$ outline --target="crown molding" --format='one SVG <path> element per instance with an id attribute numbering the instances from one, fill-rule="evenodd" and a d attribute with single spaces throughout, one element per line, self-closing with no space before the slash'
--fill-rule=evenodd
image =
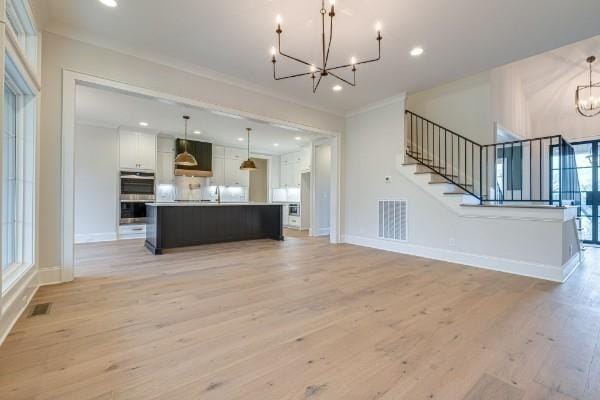
<path id="1" fill-rule="evenodd" d="M 209 79 L 252 92 L 271 97 L 310 109 L 339 117 L 345 117 L 342 111 L 327 108 L 299 100 L 293 97 L 284 95 L 247 81 L 224 74 L 213 70 L 172 58 L 167 58 L 158 54 L 146 52 L 141 52 L 130 47 L 105 40 L 97 36 L 63 24 L 51 23 L 46 25 L 42 31 L 66 38 L 113 51 L 125 55 L 134 57 L 142 60 L 161 65 L 198 76 Z"/>
<path id="2" fill-rule="evenodd" d="M 387 106 L 393 104 L 405 101 L 407 96 L 406 92 L 402 92 L 401 94 L 397 95 L 377 101 L 362 107 L 356 109 L 346 113 L 345 117 L 348 118 L 367 112 Z"/>

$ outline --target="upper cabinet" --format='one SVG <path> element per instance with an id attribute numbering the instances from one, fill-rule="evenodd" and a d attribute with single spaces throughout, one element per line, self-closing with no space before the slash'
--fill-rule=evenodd
<path id="1" fill-rule="evenodd" d="M 307 147 L 303 147 L 299 153 L 300 154 L 299 159 L 299 168 L 300 172 L 304 172 L 309 171 L 312 169 L 312 146 L 305 146 Z"/>
<path id="2" fill-rule="evenodd" d="M 120 131 L 120 138 L 119 154 L 120 164 L 120 169 L 125 170 L 145 170 L 154 171 L 156 168 L 156 136 L 152 134 L 126 131 Z"/>
<path id="3" fill-rule="evenodd" d="M 306 172 L 310 172 L 312 168 L 312 146 L 308 146 L 301 149 L 301 151 L 287 154 L 281 156 L 280 173 L 280 188 L 300 188 L 301 184 L 301 173 Z"/>
<path id="4" fill-rule="evenodd" d="M 157 183 L 162 184 L 170 184 L 174 182 L 174 174 L 175 140 L 171 137 L 159 137 L 157 139 L 157 164 L 156 175 Z"/>
<path id="5" fill-rule="evenodd" d="M 247 156 L 246 150 L 237 148 L 227 148 L 220 146 L 213 146 L 213 157 L 212 161 L 213 165 L 213 176 L 210 181 L 210 185 L 217 186 L 240 187 L 249 187 L 249 171 L 240 170 L 240 165 Z"/>

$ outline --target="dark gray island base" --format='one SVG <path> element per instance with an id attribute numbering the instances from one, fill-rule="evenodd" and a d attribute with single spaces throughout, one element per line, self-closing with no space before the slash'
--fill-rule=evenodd
<path id="1" fill-rule="evenodd" d="M 214 243 L 264 239 L 284 240 L 282 226 L 283 218 L 281 205 L 266 203 L 148 203 L 147 207 L 147 222 L 145 246 L 154 254 L 162 254 L 164 249 L 168 249 Z"/>

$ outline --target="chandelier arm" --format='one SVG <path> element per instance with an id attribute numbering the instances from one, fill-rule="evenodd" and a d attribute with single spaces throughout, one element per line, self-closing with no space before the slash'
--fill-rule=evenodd
<path id="1" fill-rule="evenodd" d="M 331 75 L 345 83 L 351 86 L 356 86 L 356 83 L 354 78 L 354 83 L 347 80 L 343 78 L 338 75 L 331 72 L 329 72 Z"/>
<path id="2" fill-rule="evenodd" d="M 280 81 L 284 79 L 295 78 L 299 77 L 300 76 L 310 75 L 311 74 L 310 72 L 306 72 L 299 74 L 295 74 L 286 76 L 282 76 L 278 77 L 276 72 L 276 68 L 275 65 L 278 64 L 274 61 L 272 61 L 273 65 L 273 79 L 277 80 L 275 81 Z"/>
<path id="3" fill-rule="evenodd" d="M 379 43 L 378 48 L 378 54 L 377 58 L 370 59 L 362 61 L 360 61 L 354 64 L 346 64 L 333 67 L 329 68 L 327 68 L 327 71 L 352 67 L 354 65 L 360 65 L 375 62 L 380 61 L 381 57 L 381 42 L 382 41 L 378 40 Z"/>
<path id="4" fill-rule="evenodd" d="M 289 55 L 285 53 L 281 50 L 281 36 L 282 35 L 278 34 L 278 53 L 283 56 L 290 59 L 310 67 L 314 65 L 293 56 Z M 317 69 L 322 70 L 320 67 L 316 67 Z"/>
<path id="5" fill-rule="evenodd" d="M 313 94 L 317 92 L 316 91 L 318 88 L 322 78 L 322 74 L 317 81 L 315 86 L 314 79 L 313 80 Z"/>
<path id="6" fill-rule="evenodd" d="M 277 80 L 283 80 L 291 78 L 299 77 L 304 76 L 311 75 L 311 73 L 309 72 L 305 73 L 302 73 L 290 75 L 289 76 L 277 77 L 274 74 L 274 79 Z"/>

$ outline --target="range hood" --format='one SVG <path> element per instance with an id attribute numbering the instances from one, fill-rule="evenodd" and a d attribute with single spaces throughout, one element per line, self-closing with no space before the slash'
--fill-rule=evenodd
<path id="1" fill-rule="evenodd" d="M 177 139 L 175 144 L 175 153 L 179 154 L 183 152 L 187 145 L 187 151 L 197 160 L 197 165 L 193 166 L 187 166 L 175 165 L 174 175 L 177 176 L 213 177 L 212 166 L 212 143 L 188 140 L 182 139 Z"/>

